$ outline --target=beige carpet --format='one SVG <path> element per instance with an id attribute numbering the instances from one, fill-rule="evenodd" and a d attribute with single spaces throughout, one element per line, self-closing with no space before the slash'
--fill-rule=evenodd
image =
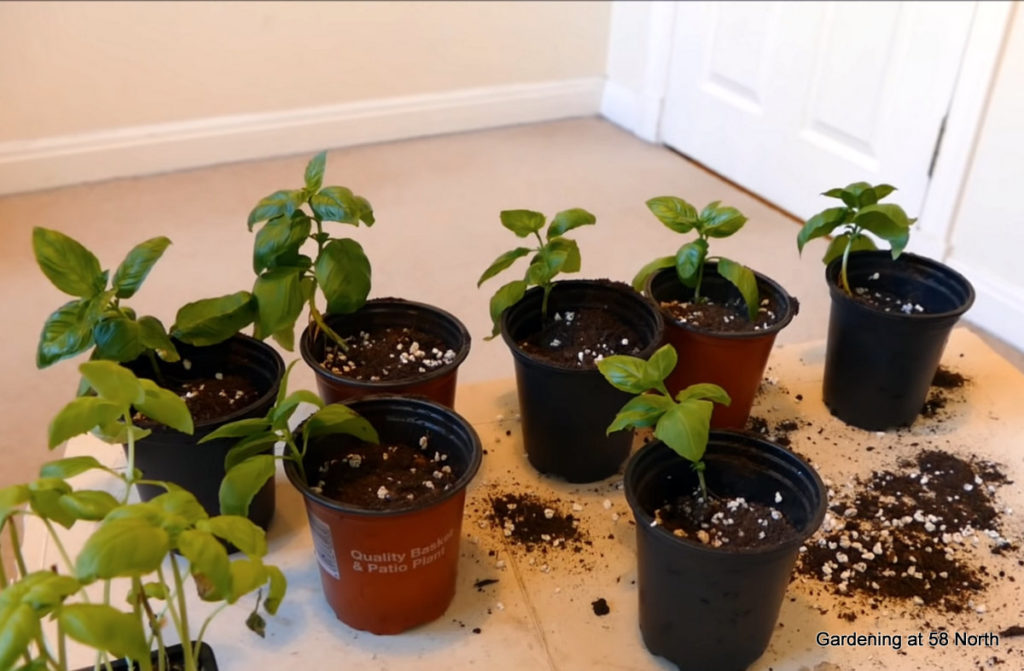
<path id="1" fill-rule="evenodd" d="M 647 144 L 601 119 L 582 119 L 343 149 L 329 153 L 325 184 L 344 184 L 373 202 L 378 222 L 372 229 L 345 229 L 365 246 L 374 268 L 373 296 L 396 296 L 433 303 L 454 312 L 467 324 L 474 338 L 473 349 L 505 348 L 501 341 L 483 342 L 489 331 L 487 301 L 497 282 L 475 289 L 476 279 L 493 258 L 517 242 L 498 222 L 500 209 L 528 208 L 551 214 L 568 207 L 583 207 L 597 214 L 598 226 L 577 231 L 585 276 L 628 280 L 645 261 L 673 252 L 683 240 L 657 222 L 643 204 L 655 195 L 680 195 L 700 206 L 717 199 L 736 206 L 751 219 L 738 238 L 715 241 L 711 251 L 735 258 L 774 278 L 801 300 L 801 312 L 778 340 L 785 344 L 825 337 L 828 301 L 817 247 L 801 259 L 794 246 L 798 222 L 663 147 Z M 34 368 L 37 335 L 47 315 L 66 300 L 43 276 L 32 258 L 30 236 L 33 225 L 56 228 L 77 238 L 97 253 L 104 268 L 114 268 L 133 245 L 154 235 L 168 235 L 174 242 L 131 304 L 141 314 L 154 314 L 170 325 L 178 306 L 188 301 L 250 288 L 252 235 L 246 230 L 246 215 L 259 198 L 275 190 L 301 186 L 305 155 L 0 198 L 4 243 L 0 248 L 0 295 L 8 327 L 0 357 L 5 382 L 0 391 L 5 430 L 0 435 L 0 448 L 7 458 L 0 479 L 0 486 L 33 478 L 39 464 L 48 458 L 44 434 L 49 419 L 74 393 L 77 360 L 61 362 L 42 372 Z M 473 382 L 513 375 L 509 357 L 471 355 L 460 371 L 460 381 Z M 312 374 L 300 364 L 293 382 L 312 388 Z"/>

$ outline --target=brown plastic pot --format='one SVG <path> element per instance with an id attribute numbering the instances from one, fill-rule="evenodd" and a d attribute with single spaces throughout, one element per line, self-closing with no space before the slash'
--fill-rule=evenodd
<path id="1" fill-rule="evenodd" d="M 666 342 L 674 346 L 678 356 L 677 366 L 666 380 L 668 390 L 674 394 L 694 383 L 713 383 L 725 389 L 732 399 L 729 406 L 716 404 L 711 419 L 711 428 L 743 428 L 748 420 L 755 395 L 764 373 L 777 333 L 786 326 L 798 312 L 799 302 L 773 280 L 755 272 L 760 296 L 772 298 L 779 307 L 778 321 L 761 331 L 736 333 L 719 333 L 698 329 L 676 320 L 663 310 Z M 645 293 L 657 303 L 669 301 L 690 301 L 694 291 L 680 282 L 673 266 L 652 274 L 646 282 Z M 716 261 L 705 265 L 702 294 L 720 304 L 735 304 L 744 309 L 744 304 L 738 290 L 718 274 Z"/>
<path id="2" fill-rule="evenodd" d="M 325 598 L 340 620 L 351 627 L 377 634 L 397 634 L 436 619 L 444 613 L 454 597 L 466 487 L 479 469 L 483 452 L 479 437 L 467 421 L 445 406 L 421 398 L 375 397 L 354 401 L 349 406 L 369 421 L 377 430 L 383 444 L 404 443 L 414 445 L 427 433 L 432 447 L 450 456 L 447 462 L 460 476 L 453 487 L 436 500 L 387 511 L 373 511 L 332 500 L 311 490 L 290 461 L 284 464 L 289 480 L 304 496 Z M 330 436 L 311 440 L 304 463 L 306 473 L 315 473 L 326 460 L 344 457 L 356 440 L 349 436 Z"/>
<path id="3" fill-rule="evenodd" d="M 452 363 L 409 378 L 373 382 L 351 378 L 333 372 L 322 366 L 327 339 L 311 323 L 303 332 L 300 342 L 301 355 L 315 373 L 319 393 L 326 403 L 342 402 L 370 395 L 395 395 L 424 397 L 448 407 L 454 407 L 458 368 L 468 355 L 470 348 L 470 335 L 463 323 L 451 314 L 439 308 L 421 303 L 392 298 L 381 298 L 368 301 L 361 309 L 349 314 L 324 316 L 328 326 L 344 338 L 364 331 L 372 333 L 375 329 L 411 327 L 435 335 L 457 354 Z"/>

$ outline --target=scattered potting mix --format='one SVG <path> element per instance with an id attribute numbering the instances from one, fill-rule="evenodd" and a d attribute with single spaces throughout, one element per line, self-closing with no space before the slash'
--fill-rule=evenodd
<path id="1" fill-rule="evenodd" d="M 212 378 L 200 380 L 191 380 L 183 382 L 175 391 L 183 398 L 195 422 L 201 422 L 207 419 L 226 415 L 253 402 L 260 396 L 260 392 L 253 384 L 251 380 L 241 375 L 218 373 Z"/>
<path id="2" fill-rule="evenodd" d="M 439 337 L 408 327 L 384 327 L 372 333 L 362 331 L 348 339 L 348 351 L 343 351 L 335 345 L 327 347 L 323 363 L 327 369 L 338 375 L 362 381 L 374 382 L 409 378 L 445 367 L 456 360 L 456 352 L 449 348 Z"/>

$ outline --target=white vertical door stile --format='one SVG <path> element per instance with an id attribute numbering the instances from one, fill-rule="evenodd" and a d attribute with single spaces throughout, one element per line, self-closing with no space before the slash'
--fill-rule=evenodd
<path id="1" fill-rule="evenodd" d="M 924 204 L 941 129 L 950 103 L 976 7 L 974 2 L 686 2 L 677 4 L 661 136 L 673 148 L 802 219 L 826 206 L 821 191 L 854 181 L 886 182 L 900 187 L 892 199 L 916 217 Z"/>

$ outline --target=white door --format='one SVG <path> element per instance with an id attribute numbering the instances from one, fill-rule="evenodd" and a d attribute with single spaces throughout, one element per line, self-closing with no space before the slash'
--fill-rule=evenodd
<path id="1" fill-rule="evenodd" d="M 937 140 L 950 101 L 976 2 L 678 2 L 661 135 L 668 145 L 803 219 L 828 205 L 820 192 L 855 181 L 887 182 L 900 188 L 891 198 L 916 217 L 924 201 Z"/>

